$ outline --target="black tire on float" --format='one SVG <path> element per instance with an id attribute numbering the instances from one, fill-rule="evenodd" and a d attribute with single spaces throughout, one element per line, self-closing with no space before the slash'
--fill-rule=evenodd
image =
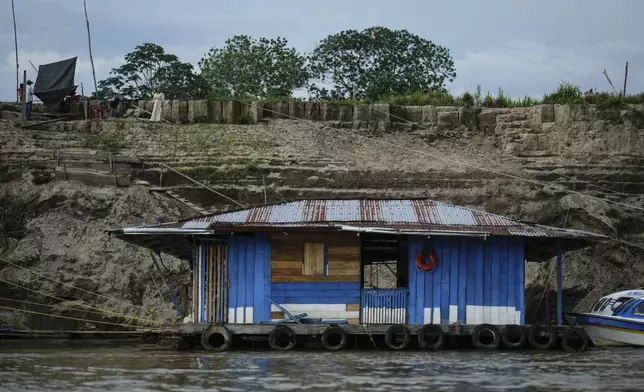
<path id="1" fill-rule="evenodd" d="M 421 349 L 434 350 L 440 349 L 444 347 L 445 341 L 445 335 L 440 325 L 432 324 L 426 324 L 419 329 L 417 334 L 418 344 Z"/>
<path id="2" fill-rule="evenodd" d="M 548 350 L 553 348 L 556 344 L 557 340 L 557 336 L 553 329 L 547 324 L 543 323 L 533 324 L 529 329 L 528 334 L 528 341 L 534 349 L 543 350 Z"/>
<path id="3" fill-rule="evenodd" d="M 224 326 L 219 326 L 211 325 L 204 330 L 201 335 L 201 344 L 203 348 L 209 351 L 221 352 L 227 350 L 231 347 L 232 343 L 232 335 Z"/>
<path id="4" fill-rule="evenodd" d="M 501 341 L 500 334 L 498 328 L 493 325 L 489 324 L 481 324 L 476 327 L 473 331 L 471 336 L 473 345 L 478 349 L 492 350 L 500 348 Z"/>
<path id="5" fill-rule="evenodd" d="M 389 327 L 385 333 L 385 343 L 390 349 L 395 350 L 404 350 L 409 344 L 411 340 L 411 335 L 409 330 L 406 326 L 402 325 L 393 325 Z"/>
<path id="6" fill-rule="evenodd" d="M 518 349 L 522 348 L 525 344 L 527 340 L 527 334 L 526 330 L 522 327 L 518 325 L 507 325 L 501 329 L 501 339 L 505 347 L 512 349 Z"/>
<path id="7" fill-rule="evenodd" d="M 587 350 L 589 346 L 589 340 L 588 336 L 584 330 L 576 328 L 565 332 L 562 337 L 562 346 L 566 351 L 577 352 L 583 352 Z"/>
<path id="8" fill-rule="evenodd" d="M 280 351 L 287 351 L 295 348 L 297 341 L 297 337 L 294 331 L 290 328 L 286 326 L 279 326 L 274 329 L 270 332 L 268 339 L 269 345 L 273 350 Z"/>
<path id="9" fill-rule="evenodd" d="M 333 351 L 338 351 L 343 349 L 347 344 L 348 340 L 348 336 L 346 332 L 340 327 L 336 326 L 330 326 L 322 333 L 321 340 L 323 347 L 328 350 Z"/>

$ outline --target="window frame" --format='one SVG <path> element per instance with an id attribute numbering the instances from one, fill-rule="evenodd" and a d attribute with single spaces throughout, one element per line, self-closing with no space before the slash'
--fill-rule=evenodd
<path id="1" fill-rule="evenodd" d="M 302 256 L 302 276 L 323 277 L 328 276 L 328 247 L 327 243 L 318 241 L 305 241 L 302 246 L 303 247 Z M 307 254 L 306 249 L 308 244 L 322 245 L 323 249 L 322 272 L 321 274 L 309 274 L 305 273 L 306 271 L 306 256 Z"/>

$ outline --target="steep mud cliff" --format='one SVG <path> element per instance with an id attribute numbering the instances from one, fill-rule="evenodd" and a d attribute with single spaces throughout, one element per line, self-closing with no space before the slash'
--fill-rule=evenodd
<path id="1" fill-rule="evenodd" d="M 53 275 L 66 282 L 127 301 L 115 309 L 143 314 L 138 306 L 153 307 L 161 304 L 148 271 L 153 265 L 148 252 L 108 238 L 102 230 L 127 225 L 173 220 L 181 215 L 178 205 L 162 194 L 148 192 L 152 188 L 175 193 L 212 212 L 230 208 L 232 203 L 159 165 L 166 164 L 207 184 L 213 189 L 247 205 L 301 198 L 383 198 L 426 197 L 544 224 L 584 229 L 609 235 L 619 240 L 565 255 L 564 267 L 564 311 L 586 307 L 603 293 L 620 289 L 644 286 L 642 255 L 644 228 L 643 204 L 644 124 L 641 107 L 604 109 L 588 106 L 545 105 L 533 108 L 483 109 L 349 105 L 324 110 L 326 121 L 311 121 L 312 111 L 305 106 L 274 104 L 247 125 L 195 115 L 193 102 L 193 117 L 213 120 L 194 124 L 152 124 L 138 119 L 49 123 L 37 129 L 21 130 L 10 121 L 0 122 L 1 171 L 7 182 L 15 171 L 24 177 L 1 184 L 4 197 L 28 202 L 24 232 L 5 241 L 5 256 L 14 262 Z M 555 318 L 553 262 L 527 265 L 527 321 Z M 119 175 L 148 182 L 150 186 L 113 187 L 110 176 L 99 177 L 103 186 L 90 186 L 71 181 L 49 182 L 63 179 L 88 181 L 88 171 L 99 171 L 109 150 L 119 163 Z M 80 300 L 103 306 L 109 305 L 66 287 L 48 283 L 14 267 L 5 267 L 0 274 L 39 289 L 46 289 L 70 300 Z M 188 264 L 164 256 L 175 296 Z M 177 318 L 164 292 L 163 318 Z M 0 282 L 2 297 L 25 294 Z M 636 207 L 607 203 L 602 198 Z M 299 119 L 283 119 L 285 113 Z"/>

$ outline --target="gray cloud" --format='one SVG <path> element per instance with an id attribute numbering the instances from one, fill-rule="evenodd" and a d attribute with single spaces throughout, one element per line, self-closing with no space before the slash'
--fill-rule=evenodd
<path id="1" fill-rule="evenodd" d="M 178 1 L 174 0 L 123 0 L 101 1 L 88 0 L 97 78 L 104 78 L 112 67 L 119 65 L 123 55 L 142 42 L 154 42 L 179 55 L 184 61 L 197 62 L 211 45 L 220 45 L 231 35 L 284 36 L 300 51 L 311 51 L 324 36 L 346 29 L 361 29 L 376 25 L 407 29 L 450 49 L 456 63 L 458 77 L 449 88 L 456 93 L 474 90 L 479 83 L 484 90 L 494 92 L 501 86 L 507 94 L 517 97 L 525 95 L 540 96 L 552 90 L 564 79 L 586 88 L 609 89 L 601 71 L 605 67 L 613 79 L 621 80 L 625 60 L 630 62 L 629 91 L 644 91 L 644 46 L 639 42 L 644 34 L 644 26 L 639 20 L 644 10 L 644 2 L 637 0 L 617 0 L 610 2 L 595 0 L 544 0 L 537 2 L 510 0 L 481 1 L 477 0 L 440 1 L 412 0 L 395 2 L 378 0 L 328 0 L 324 2 L 307 2 L 291 0 L 272 2 L 249 0 L 242 2 L 217 2 L 209 0 Z M 28 59 L 37 65 L 71 56 L 78 56 L 77 82 L 92 86 L 82 5 L 82 1 L 40 0 L 16 0 L 21 66 L 35 76 Z M 8 0 L 0 13 L 0 100 L 12 100 L 15 82 L 15 72 L 11 10 Z"/>

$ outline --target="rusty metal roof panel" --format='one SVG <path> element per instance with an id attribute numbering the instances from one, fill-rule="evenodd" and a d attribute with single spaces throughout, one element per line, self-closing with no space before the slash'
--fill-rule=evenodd
<path id="1" fill-rule="evenodd" d="M 593 236 L 593 234 L 580 231 L 544 226 L 522 222 L 493 214 L 430 200 L 303 200 L 291 202 L 253 207 L 241 210 L 220 213 L 168 225 L 156 225 L 151 227 L 161 228 L 178 226 L 187 229 L 211 227 L 255 230 L 261 228 L 293 228 L 312 229 L 316 228 L 339 229 L 345 226 L 381 228 L 394 230 L 430 232 L 434 231 L 484 233 L 491 235 L 506 235 L 536 237 L 564 237 L 568 238 Z"/>

